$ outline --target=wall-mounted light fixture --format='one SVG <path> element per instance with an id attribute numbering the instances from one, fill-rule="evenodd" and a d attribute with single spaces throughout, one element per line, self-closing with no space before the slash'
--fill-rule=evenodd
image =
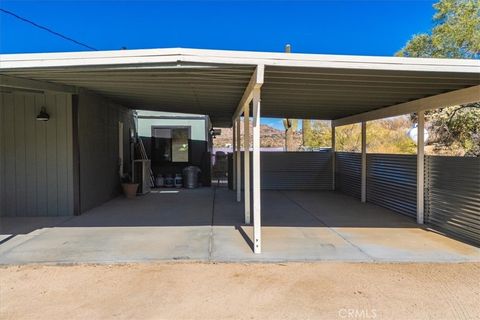
<path id="1" fill-rule="evenodd" d="M 214 128 L 210 129 L 210 132 L 209 132 L 213 139 L 214 138 L 215 140 L 216 136 L 222 135 L 221 134 L 221 129 L 215 129 Z"/>
<path id="2" fill-rule="evenodd" d="M 48 121 L 50 117 L 48 113 L 47 114 L 46 109 L 45 107 L 41 107 L 41 110 L 39 114 L 37 115 L 36 120 L 39 121 Z"/>

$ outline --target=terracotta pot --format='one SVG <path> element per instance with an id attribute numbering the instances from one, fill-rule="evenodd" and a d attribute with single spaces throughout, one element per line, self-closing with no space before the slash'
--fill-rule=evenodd
<path id="1" fill-rule="evenodd" d="M 136 183 L 123 183 L 122 185 L 123 191 L 126 197 L 131 199 L 136 197 L 137 191 L 139 185 Z"/>

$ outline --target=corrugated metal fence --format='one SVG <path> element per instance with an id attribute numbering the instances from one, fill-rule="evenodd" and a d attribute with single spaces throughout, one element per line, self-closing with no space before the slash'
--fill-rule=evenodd
<path id="1" fill-rule="evenodd" d="M 335 182 L 336 190 L 346 194 L 360 199 L 361 195 L 361 153 L 345 152 L 335 152 Z"/>
<path id="2" fill-rule="evenodd" d="M 367 201 L 387 208 L 392 210 L 412 217 L 416 217 L 416 155 L 380 154 L 367 154 Z"/>
<path id="3" fill-rule="evenodd" d="M 263 152 L 261 155 L 261 184 L 263 189 L 280 190 L 331 190 L 332 186 L 332 152 Z"/>
<path id="4" fill-rule="evenodd" d="M 452 234 L 472 242 L 480 244 L 480 158 L 453 157 L 439 156 L 425 156 L 425 223 L 433 229 Z M 367 154 L 367 201 L 412 217 L 416 217 L 416 155 Z M 361 188 L 360 184 L 361 160 L 361 155 L 357 153 L 336 152 L 336 190 L 360 199 Z"/>
<path id="5" fill-rule="evenodd" d="M 480 158 L 451 157 L 441 156 L 428 156 L 425 160 L 425 201 L 426 223 L 438 230 L 454 234 L 458 236 L 476 243 L 480 244 Z"/>
<path id="6" fill-rule="evenodd" d="M 261 181 L 262 189 L 275 190 L 331 190 L 332 184 L 332 152 L 261 152 Z M 231 187 L 231 183 L 232 154 L 229 154 L 229 184 Z M 243 151 L 241 154 L 242 188 L 243 186 Z M 254 156 L 250 152 L 250 162 Z"/>

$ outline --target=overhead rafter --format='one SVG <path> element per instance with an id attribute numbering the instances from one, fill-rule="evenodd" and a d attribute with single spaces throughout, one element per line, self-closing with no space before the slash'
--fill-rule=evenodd
<path id="1" fill-rule="evenodd" d="M 334 120 L 333 121 L 333 126 L 341 126 L 364 121 L 368 121 L 390 117 L 438 108 L 443 107 L 457 105 L 466 104 L 480 101 L 480 85 L 470 87 L 419 99 L 379 109 Z"/>
<path id="2" fill-rule="evenodd" d="M 264 71 L 265 69 L 264 65 L 257 65 L 257 66 L 248 84 L 233 116 L 231 121 L 234 121 L 238 116 L 242 114 L 244 106 L 249 103 L 253 98 L 254 91 L 261 88 L 264 82 Z"/>
<path id="3" fill-rule="evenodd" d="M 75 87 L 67 85 L 53 83 L 44 81 L 34 80 L 23 78 L 9 76 L 0 74 L 0 87 L 14 88 L 31 90 L 46 91 L 54 92 L 73 93 L 71 94 L 77 93 L 77 89 Z"/>

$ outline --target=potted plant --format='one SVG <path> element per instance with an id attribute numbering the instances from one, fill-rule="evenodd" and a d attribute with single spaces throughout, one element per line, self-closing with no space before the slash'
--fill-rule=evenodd
<path id="1" fill-rule="evenodd" d="M 136 197 L 137 192 L 139 184 L 133 182 L 128 174 L 127 174 L 122 177 L 121 178 L 121 183 L 124 194 L 127 198 L 131 199 Z"/>

